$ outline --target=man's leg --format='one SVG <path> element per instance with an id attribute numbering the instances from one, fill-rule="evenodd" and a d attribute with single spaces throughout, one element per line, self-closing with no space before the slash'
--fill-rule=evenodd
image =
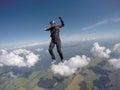
<path id="1" fill-rule="evenodd" d="M 57 50 L 61 59 L 62 62 L 63 60 L 63 56 L 61 48 L 61 41 L 59 39 L 56 44 L 57 48 Z"/>
<path id="2" fill-rule="evenodd" d="M 55 43 L 51 40 L 49 47 L 49 52 L 51 56 L 52 59 L 55 60 L 55 56 L 53 52 L 53 49 L 55 45 Z"/>

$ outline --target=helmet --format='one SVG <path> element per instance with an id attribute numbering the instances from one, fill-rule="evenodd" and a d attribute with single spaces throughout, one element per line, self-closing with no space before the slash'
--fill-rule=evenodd
<path id="1" fill-rule="evenodd" d="M 51 23 L 50 24 L 52 24 L 52 23 L 55 24 L 55 21 L 53 20 L 49 22 Z"/>

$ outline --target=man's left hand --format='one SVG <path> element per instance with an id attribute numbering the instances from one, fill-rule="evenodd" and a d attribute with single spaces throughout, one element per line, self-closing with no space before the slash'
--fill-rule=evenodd
<path id="1" fill-rule="evenodd" d="M 63 17 L 59 17 L 60 21 L 62 18 Z"/>

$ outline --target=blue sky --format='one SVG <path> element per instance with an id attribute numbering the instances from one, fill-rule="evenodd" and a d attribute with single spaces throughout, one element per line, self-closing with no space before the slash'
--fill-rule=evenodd
<path id="1" fill-rule="evenodd" d="M 65 27 L 62 28 L 60 33 L 63 40 L 64 41 L 74 40 L 78 40 L 81 38 L 112 38 L 116 37 L 120 38 L 120 0 L 0 0 L 0 48 L 10 47 L 14 44 L 18 46 L 18 45 L 27 44 L 35 44 L 48 42 L 50 41 L 49 32 L 45 32 L 43 29 L 47 27 L 49 27 L 49 23 L 51 20 L 55 20 L 57 24 L 60 24 L 58 17 L 61 15 L 65 23 Z"/>

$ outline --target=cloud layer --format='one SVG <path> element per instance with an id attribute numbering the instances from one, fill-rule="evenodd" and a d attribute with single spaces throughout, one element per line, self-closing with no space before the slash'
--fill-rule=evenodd
<path id="1" fill-rule="evenodd" d="M 11 66 L 26 67 L 30 67 L 35 65 L 35 62 L 36 64 L 39 59 L 39 56 L 34 54 L 34 53 L 25 49 L 21 49 L 15 50 L 11 52 L 9 52 L 6 50 L 2 49 L 0 52 L 0 64 L 1 68 L 3 66 Z"/>
<path id="2" fill-rule="evenodd" d="M 83 67 L 84 67 L 89 64 L 90 58 L 84 55 L 81 56 L 77 55 L 75 57 L 71 57 L 69 60 L 65 60 L 65 62 L 64 63 L 60 63 L 51 65 L 51 70 L 52 70 L 54 74 L 58 74 L 62 76 L 70 76 L 74 74 L 77 70 Z"/>
<path id="3" fill-rule="evenodd" d="M 110 49 L 106 49 L 106 47 L 101 47 L 98 42 L 95 42 L 93 45 L 92 50 L 91 48 L 91 52 L 95 57 L 104 58 L 109 58 L 110 56 L 111 50 Z"/>

